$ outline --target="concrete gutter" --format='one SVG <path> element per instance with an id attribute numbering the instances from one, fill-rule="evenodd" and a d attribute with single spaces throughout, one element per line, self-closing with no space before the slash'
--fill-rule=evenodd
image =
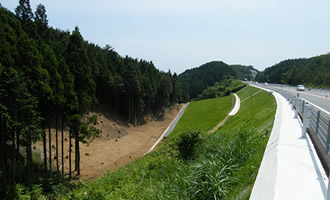
<path id="1" fill-rule="evenodd" d="M 251 200 L 270 200 L 297 199 L 301 200 L 320 199 L 325 199 L 327 190 L 328 179 L 323 169 L 314 147 L 309 137 L 301 138 L 302 129 L 301 128 L 301 121 L 294 117 L 295 114 L 288 102 L 284 97 L 277 93 L 273 92 L 277 104 L 277 108 L 273 127 L 264 155 L 250 198 Z"/>
<path id="2" fill-rule="evenodd" d="M 167 128 L 162 134 L 159 138 L 154 144 L 148 151 L 148 152 L 144 154 L 147 154 L 153 151 L 153 150 L 164 137 L 166 137 L 172 132 L 179 120 L 182 116 L 185 110 L 189 104 L 191 102 L 186 103 L 185 105 L 180 111 L 170 124 Z"/>
<path id="3" fill-rule="evenodd" d="M 212 129 L 207 133 L 212 133 L 216 132 L 219 128 L 225 124 L 225 123 L 229 118 L 229 117 L 233 116 L 239 111 L 240 107 L 240 102 L 241 102 L 239 97 L 238 95 L 234 93 L 235 100 L 235 104 L 234 107 L 223 120 L 219 123 Z"/>
<path id="4" fill-rule="evenodd" d="M 240 99 L 236 93 L 232 94 L 234 95 L 236 100 L 235 101 L 235 106 L 234 107 L 228 115 L 231 116 L 235 115 L 239 110 L 240 108 Z"/>

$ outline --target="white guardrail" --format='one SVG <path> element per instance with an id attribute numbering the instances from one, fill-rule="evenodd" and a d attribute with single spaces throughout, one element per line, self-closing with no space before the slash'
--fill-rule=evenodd
<path id="1" fill-rule="evenodd" d="M 296 110 L 296 118 L 298 115 L 301 117 L 303 124 L 303 130 L 302 137 L 306 136 L 306 131 L 308 131 L 312 134 L 316 135 L 318 139 L 322 146 L 323 151 L 329 156 L 330 154 L 330 113 L 316 105 L 306 100 L 299 97 L 299 93 L 297 96 L 293 94 L 288 91 L 278 88 L 276 88 L 282 86 L 286 88 L 292 86 L 277 84 L 271 84 L 267 86 L 261 84 L 257 84 L 258 87 L 263 87 L 267 89 L 270 89 L 280 94 L 286 98 L 292 106 L 292 108 Z M 330 95 L 330 90 L 314 89 L 310 90 L 318 91 L 322 90 L 325 94 L 329 93 Z M 330 170 L 326 170 L 328 174 Z"/>
<path id="2" fill-rule="evenodd" d="M 285 97 L 290 103 L 296 111 L 297 115 L 299 114 L 302 119 L 303 123 L 303 131 L 302 136 L 304 136 L 307 130 L 307 129 L 317 136 L 322 145 L 324 150 L 327 155 L 329 155 L 330 135 L 330 113 L 308 101 L 301 98 L 287 91 L 275 88 L 271 89 L 279 93 Z"/>
<path id="3" fill-rule="evenodd" d="M 300 98 L 298 92 L 297 96 L 287 91 L 280 89 L 272 87 L 272 90 L 279 93 L 283 96 L 289 101 L 292 106 L 292 108 L 296 110 L 296 117 L 301 116 L 303 124 L 302 131 L 302 137 L 306 137 L 306 132 L 308 131 L 313 142 L 313 144 L 318 153 L 319 157 L 324 169 L 329 176 L 328 188 L 327 191 L 326 200 L 330 200 L 330 164 L 329 160 L 330 160 L 329 152 L 330 138 L 330 113 L 323 109 L 304 99 Z M 323 92 L 328 93 L 328 89 Z"/>
<path id="4" fill-rule="evenodd" d="M 253 86 L 264 88 L 271 92 L 271 91 L 276 92 L 280 94 L 287 99 L 291 106 L 291 108 L 295 110 L 295 118 L 300 118 L 302 123 L 302 129 L 301 138 L 306 137 L 307 131 L 312 142 L 326 174 L 329 175 L 328 184 L 327 191 L 324 196 L 326 200 L 330 200 L 330 177 L 329 173 L 330 165 L 330 129 L 330 113 L 324 109 L 310 102 L 305 99 L 299 97 L 299 93 L 292 93 L 293 87 L 285 85 L 269 84 L 264 83 L 260 84 L 249 83 Z M 324 90 L 326 96 L 330 90 Z M 286 90 L 289 88 L 292 88 L 291 92 Z M 325 97 L 329 99 L 329 96 Z"/>

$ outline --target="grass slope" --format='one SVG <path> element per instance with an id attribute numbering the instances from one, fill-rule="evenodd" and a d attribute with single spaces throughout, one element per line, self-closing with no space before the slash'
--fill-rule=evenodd
<path id="1" fill-rule="evenodd" d="M 208 131 L 214 127 L 223 119 L 224 119 L 229 112 L 231 107 L 231 102 L 230 95 L 222 98 L 216 98 L 208 99 L 200 101 L 194 101 L 190 103 L 181 119 L 179 121 L 177 125 L 174 130 L 174 134 L 181 131 L 185 129 L 198 130 Z"/>
<path id="2" fill-rule="evenodd" d="M 256 134 L 252 136 L 257 141 L 252 141 L 248 148 L 253 148 L 248 159 L 247 159 L 233 175 L 236 179 L 238 184 L 232 186 L 232 190 L 229 194 L 228 199 L 249 199 L 253 186 L 263 155 L 273 124 L 276 110 L 276 103 L 274 97 L 265 91 L 260 91 L 260 89 L 252 87 L 247 87 L 237 93 L 241 100 L 241 106 L 239 112 L 234 116 L 228 119 L 225 125 L 218 130 L 218 134 L 226 134 L 230 135 L 236 131 L 232 130 L 246 128 L 254 131 Z"/>
<path id="3" fill-rule="evenodd" d="M 259 93 L 242 102 L 240 111 L 228 120 L 226 124 L 213 134 L 209 134 L 205 131 L 210 129 L 224 117 L 230 108 L 230 98 L 220 98 L 191 103 L 173 133 L 162 144 L 159 149 L 121 168 L 114 172 L 109 172 L 103 177 L 93 182 L 77 184 L 71 189 L 60 184 L 53 188 L 54 192 L 53 198 L 62 199 L 248 199 L 257 173 L 268 138 L 268 134 L 272 126 L 276 107 L 273 96 L 269 96 L 267 92 L 259 92 Z M 195 145 L 196 153 L 188 159 L 181 159 L 178 155 L 178 143 L 184 134 L 200 130 L 205 130 L 200 135 Z M 247 98 L 259 90 L 248 86 L 237 94 L 242 98 Z M 222 105 L 227 105 L 223 111 L 209 108 L 216 108 Z M 219 116 L 218 120 L 210 120 L 210 116 Z M 189 129 L 189 131 L 181 131 Z"/>

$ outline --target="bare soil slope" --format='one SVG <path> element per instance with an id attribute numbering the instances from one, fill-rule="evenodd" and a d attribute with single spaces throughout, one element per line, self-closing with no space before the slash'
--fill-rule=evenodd
<path id="1" fill-rule="evenodd" d="M 81 179 L 86 180 L 92 179 L 102 175 L 105 171 L 114 170 L 143 156 L 156 141 L 165 130 L 178 113 L 183 106 L 184 105 L 178 105 L 166 113 L 163 121 L 153 121 L 149 120 L 147 123 L 140 126 L 134 126 L 130 124 L 126 124 L 115 118 L 111 118 L 109 113 L 98 113 L 92 112 L 88 114 L 91 115 L 96 114 L 98 117 L 98 122 L 96 126 L 101 130 L 101 135 L 88 145 L 86 144 L 80 144 L 81 162 Z M 69 172 L 69 163 L 68 159 L 69 151 L 69 145 L 68 128 L 64 132 L 64 166 L 65 172 Z M 55 129 L 51 129 L 52 141 L 52 155 L 53 169 L 56 165 L 55 154 Z M 36 151 L 40 153 L 42 160 L 43 156 L 42 142 L 38 142 L 34 145 Z M 58 132 L 59 150 L 59 158 L 61 158 L 61 142 L 60 131 Z M 74 147 L 72 147 L 72 169 L 74 169 Z M 59 165 L 61 169 L 61 159 L 59 159 Z"/>

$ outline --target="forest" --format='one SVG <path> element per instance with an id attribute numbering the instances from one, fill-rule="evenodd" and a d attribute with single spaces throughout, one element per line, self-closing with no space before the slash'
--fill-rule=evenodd
<path id="1" fill-rule="evenodd" d="M 191 99 L 196 98 L 203 92 L 203 90 L 214 85 L 216 82 L 220 82 L 230 78 L 238 79 L 243 80 L 245 79 L 250 80 L 254 80 L 253 70 L 255 73 L 258 71 L 251 66 L 235 65 L 229 65 L 223 62 L 219 61 L 213 61 L 196 68 L 186 70 L 183 73 L 179 75 L 179 79 L 184 87 L 189 91 L 189 96 Z"/>
<path id="2" fill-rule="evenodd" d="M 330 88 L 330 53 L 310 58 L 292 59 L 286 60 L 272 66 L 257 74 L 256 80 L 260 82 L 266 82 L 284 84 L 295 85 L 302 84 L 309 87 L 322 88 Z"/>
<path id="3" fill-rule="evenodd" d="M 72 178 L 73 170 L 79 177 L 80 169 L 80 161 L 79 144 L 89 142 L 99 134 L 99 130 L 94 127 L 98 116 L 92 116 L 86 119 L 83 118 L 88 112 L 98 107 L 118 114 L 129 123 L 136 125 L 144 123 L 147 116 L 152 116 L 161 120 L 166 109 L 179 102 L 187 101 L 189 97 L 180 82 L 176 73 L 158 71 L 152 62 L 120 55 L 109 45 L 102 47 L 84 40 L 77 26 L 72 32 L 49 27 L 45 5 L 39 4 L 33 13 L 29 0 L 20 0 L 14 14 L 0 5 L 0 115 L 0 194 L 0 200 L 6 191 L 15 190 L 17 182 L 31 188 L 33 184 L 44 184 L 43 180 L 49 180 L 55 177 L 64 177 L 63 150 L 63 133 L 63 129 L 68 128 L 70 133 L 69 135 L 70 169 L 68 176 Z M 34 155 L 32 145 L 37 141 L 43 141 L 43 161 L 41 166 L 33 162 Z M 50 137 L 52 128 L 56 128 L 56 148 L 52 150 Z M 72 157 L 74 156 L 74 166 L 70 166 Z M 70 156 L 74 147 L 74 155 Z"/>

